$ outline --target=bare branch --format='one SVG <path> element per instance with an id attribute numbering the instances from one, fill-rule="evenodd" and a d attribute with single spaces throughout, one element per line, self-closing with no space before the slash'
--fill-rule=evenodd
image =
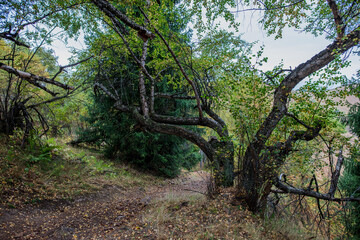
<path id="1" fill-rule="evenodd" d="M 200 135 L 190 130 L 183 127 L 166 124 L 156 122 L 149 118 L 146 118 L 142 115 L 135 109 L 132 109 L 132 114 L 135 119 L 143 126 L 150 131 L 155 132 L 172 135 L 178 136 L 184 138 L 189 141 L 197 145 L 208 157 L 212 161 L 214 160 L 214 156 L 215 152 L 210 143 L 209 143 Z"/>
<path id="2" fill-rule="evenodd" d="M 67 68 L 73 67 L 78 65 L 89 60 L 95 56 L 91 56 L 87 58 L 78 62 L 64 66 L 60 66 L 60 67 L 58 71 L 52 78 L 52 80 L 53 80 L 62 72 Z"/>
<path id="3" fill-rule="evenodd" d="M 99 88 L 109 97 L 113 100 L 115 101 L 114 106 L 114 108 L 122 112 L 125 112 L 130 113 L 130 108 L 122 103 L 121 99 L 120 99 L 110 92 L 105 86 L 98 82 L 97 81 L 94 85 L 94 89 L 95 91 L 98 87 Z"/>
<path id="4" fill-rule="evenodd" d="M 42 89 L 54 96 L 58 93 L 54 93 L 39 83 L 37 82 L 43 82 L 51 84 L 57 86 L 66 90 L 72 90 L 75 88 L 73 87 L 54 80 L 36 75 L 26 72 L 21 71 L 4 64 L 0 62 L 0 69 L 4 70 L 17 76 L 28 81 L 29 83 Z"/>
<path id="5" fill-rule="evenodd" d="M 130 19 L 124 14 L 107 1 L 105 0 L 92 0 L 93 3 L 102 11 L 107 15 L 110 17 L 115 16 L 119 19 L 126 25 L 132 28 L 133 29 L 138 31 L 139 35 L 140 36 L 144 36 L 151 39 L 155 37 L 155 35 L 150 31 L 144 27 L 136 23 Z"/>
<path id="6" fill-rule="evenodd" d="M 332 174 L 332 176 L 330 188 L 328 194 L 332 197 L 333 197 L 337 188 L 338 181 L 339 179 L 342 166 L 344 159 L 342 154 L 342 150 L 340 150 L 337 162 L 335 169 L 335 170 Z"/>
<path id="7" fill-rule="evenodd" d="M 274 83 L 274 78 L 278 77 L 281 73 L 286 72 L 290 72 L 293 70 L 289 69 L 282 69 L 280 70 L 272 76 L 269 75 L 264 72 L 263 73 L 266 77 L 267 78 L 271 81 L 273 85 L 276 85 L 275 81 Z"/>
<path id="8" fill-rule="evenodd" d="M 105 86 L 98 82 L 97 81 L 94 85 L 94 89 L 95 91 L 98 87 L 99 88 L 109 97 L 116 101 L 117 101 L 121 100 L 119 99 L 108 90 Z"/>
<path id="9" fill-rule="evenodd" d="M 296 117 L 293 113 L 288 112 L 284 115 L 291 117 L 292 118 L 297 122 L 308 129 L 313 129 L 315 128 L 311 127 Z"/>
<path id="10" fill-rule="evenodd" d="M 231 11 L 231 13 L 237 13 L 251 11 L 266 11 L 277 10 L 293 6 L 298 4 L 306 0 L 300 0 L 291 4 L 278 6 L 276 7 L 270 8 L 266 7 L 263 3 L 259 1 L 264 7 L 265 8 L 255 8 L 239 10 L 235 11 Z"/>
<path id="11" fill-rule="evenodd" d="M 276 179 L 275 186 L 283 192 L 279 193 L 288 193 L 295 194 L 312 197 L 317 199 L 317 201 L 321 217 L 324 218 L 321 210 L 319 201 L 320 199 L 325 200 L 338 202 L 349 201 L 353 201 L 360 202 L 360 198 L 354 198 L 353 195 L 347 198 L 336 198 L 334 197 L 338 182 L 342 166 L 344 159 L 342 153 L 340 149 L 338 159 L 334 173 L 332 175 L 331 184 L 329 190 L 327 194 L 323 194 L 319 192 L 319 187 L 315 175 L 313 177 L 310 182 L 309 186 L 306 188 L 297 188 L 289 184 L 281 179 L 281 177 Z M 314 179 L 316 186 L 316 191 L 313 191 L 311 186 Z"/>
<path id="12" fill-rule="evenodd" d="M 321 208 L 320 201 L 317 197 L 316 201 L 317 199 L 317 204 L 321 219 L 325 219 Z M 317 179 L 315 175 L 316 174 L 313 174 L 313 178 L 315 183 L 316 188 L 316 192 L 319 193 L 319 187 Z"/>
<path id="13" fill-rule="evenodd" d="M 201 118 L 195 117 L 180 117 L 166 116 L 155 114 L 151 114 L 151 119 L 157 122 L 162 123 L 166 123 L 176 125 L 194 125 L 205 126 L 209 127 L 217 132 L 220 136 L 224 136 L 224 130 L 220 124 L 213 120 L 209 118 L 204 117 L 200 119 Z"/>
<path id="14" fill-rule="evenodd" d="M 23 46 L 27 48 L 31 48 L 29 47 L 31 46 L 18 40 L 17 41 L 17 37 L 15 37 L 11 34 L 8 32 L 4 32 L 0 33 L 0 38 L 3 38 L 13 42 L 18 45 L 21 46 Z"/>
<path id="15" fill-rule="evenodd" d="M 113 30 L 119 35 L 123 41 L 126 47 L 135 61 L 141 68 L 142 71 L 146 76 L 152 83 L 154 80 L 152 76 L 151 76 L 147 70 L 145 65 L 141 64 L 141 61 L 137 58 L 135 54 L 132 50 L 129 43 L 127 41 L 124 36 L 119 29 L 119 25 L 118 27 L 119 22 L 118 20 L 109 16 L 109 17 L 114 25 Z"/>
<path id="16" fill-rule="evenodd" d="M 67 93 L 67 94 L 60 96 L 55 97 L 45 101 L 34 104 L 27 106 L 28 109 L 33 108 L 35 108 L 41 105 L 50 103 L 56 101 L 63 99 L 67 97 L 73 93 L 76 89 L 75 89 L 72 91 Z"/>
<path id="17" fill-rule="evenodd" d="M 336 198 L 331 196 L 327 194 L 323 194 L 312 190 L 292 187 L 287 185 L 278 179 L 276 180 L 275 186 L 283 192 L 277 191 L 276 190 L 277 193 L 286 194 L 288 193 L 311 197 L 318 199 L 331 201 L 338 202 L 347 202 L 345 201 L 354 202 L 360 202 L 360 198 L 349 197 L 347 198 Z"/>
<path id="18" fill-rule="evenodd" d="M 141 67 L 139 75 L 139 88 L 140 100 L 143 114 L 147 117 L 149 116 L 149 107 L 147 102 L 146 91 L 145 81 L 144 76 L 144 72 L 141 70 L 145 68 L 145 64 L 147 53 L 148 39 L 146 39 L 143 43 L 142 51 L 142 55 L 140 59 L 140 63 Z"/>

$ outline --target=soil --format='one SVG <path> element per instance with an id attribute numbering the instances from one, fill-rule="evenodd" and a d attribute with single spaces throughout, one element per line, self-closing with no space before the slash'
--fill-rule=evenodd
<path id="1" fill-rule="evenodd" d="M 78 197 L 72 200 L 44 201 L 36 205 L 27 205 L 26 207 L 18 209 L 12 209 L 4 207 L 0 208 L 0 240 L 13 239 L 127 239 L 158 239 L 156 231 L 151 225 L 144 224 L 143 215 L 150 204 L 154 204 L 163 196 L 170 193 L 193 194 L 199 192 L 206 193 L 206 181 L 207 173 L 203 171 L 186 173 L 177 179 L 167 180 L 161 184 L 151 185 L 151 182 L 146 188 L 138 187 L 127 189 L 117 186 L 107 186 L 96 193 Z"/>

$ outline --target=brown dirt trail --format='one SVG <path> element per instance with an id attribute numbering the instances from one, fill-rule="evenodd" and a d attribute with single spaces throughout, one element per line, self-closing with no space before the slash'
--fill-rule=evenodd
<path id="1" fill-rule="evenodd" d="M 157 239 L 158 233 L 151 226 L 143 222 L 143 215 L 148 205 L 153 203 L 165 195 L 170 193 L 193 194 L 206 191 L 206 184 L 205 180 L 207 173 L 202 171 L 196 172 L 185 173 L 181 177 L 171 180 L 167 180 L 160 185 L 150 185 L 145 189 L 141 187 L 135 187 L 128 189 L 116 186 L 108 186 L 94 194 L 90 194 L 86 196 L 80 196 L 73 200 L 64 200 L 43 202 L 35 206 L 27 206 L 21 209 L 10 209 L 2 207 L 0 210 L 0 240 L 13 239 L 121 239 Z"/>

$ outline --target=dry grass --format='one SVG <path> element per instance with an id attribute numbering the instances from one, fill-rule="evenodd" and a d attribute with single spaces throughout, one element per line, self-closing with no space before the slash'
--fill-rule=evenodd
<path id="1" fill-rule="evenodd" d="M 155 184 L 163 181 L 163 179 L 141 173 L 128 167 L 128 166 L 114 163 L 104 157 L 98 152 L 83 148 L 76 148 L 66 145 L 64 139 L 52 139 L 51 144 L 58 146 L 51 151 L 51 157 L 42 159 L 35 154 L 28 150 L 24 150 L 19 146 L 19 142 L 3 135 L 0 139 L 0 204 L 10 207 L 20 207 L 27 203 L 36 203 L 43 200 L 52 200 L 73 198 L 79 195 L 91 193 L 95 192 L 107 186 L 118 186 L 124 188 L 144 186 L 150 182 Z M 37 162 L 28 161 L 31 155 Z"/>
<path id="2" fill-rule="evenodd" d="M 264 221 L 249 212 L 238 207 L 230 204 L 230 200 L 231 189 L 226 189 L 215 199 L 211 200 L 200 194 L 186 192 L 178 193 L 169 193 L 158 199 L 154 199 L 143 216 L 143 224 L 151 226 L 157 234 L 157 239 L 257 239 L 309 239 L 312 235 L 307 235 L 297 227 L 294 224 L 287 226 L 285 221 L 278 220 Z"/>

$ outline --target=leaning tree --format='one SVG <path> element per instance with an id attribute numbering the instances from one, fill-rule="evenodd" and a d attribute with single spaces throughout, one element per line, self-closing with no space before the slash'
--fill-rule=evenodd
<path id="1" fill-rule="evenodd" d="M 276 33 L 279 38 L 285 25 L 299 29 L 303 27 L 302 22 L 307 23 L 305 30 L 317 35 L 324 34 L 333 42 L 307 61 L 292 69 L 281 69 L 271 76 L 266 75 L 275 85 L 271 110 L 260 126 L 246 148 L 240 173 L 240 190 L 250 210 L 255 211 L 262 210 L 274 185 L 281 191 L 334 201 L 355 200 L 350 198 L 342 199 L 334 197 L 343 160 L 341 151 L 331 180 L 331 185 L 328 192 L 323 194 L 309 188 L 303 189 L 293 187 L 277 177 L 280 169 L 293 149 L 295 143 L 299 141 L 310 141 L 317 137 L 324 126 L 321 121 L 313 122 L 311 126 L 288 110 L 289 97 L 294 88 L 308 77 L 316 73 L 343 54 L 358 46 L 360 34 L 359 16 L 360 6 L 356 1 L 338 1 L 328 0 L 327 2 L 303 1 L 258 1 L 254 3 L 264 13 L 262 21 L 266 30 L 270 33 Z M 92 0 L 93 4 L 105 14 L 108 23 L 118 35 L 141 70 L 138 83 L 139 91 L 140 107 L 126 105 L 99 82 L 96 86 L 117 100 L 116 108 L 121 111 L 128 112 L 147 130 L 166 134 L 176 135 L 187 139 L 200 147 L 212 161 L 218 164 L 218 171 L 225 173 L 224 166 L 228 169 L 233 169 L 233 145 L 229 139 L 229 135 L 225 123 L 213 110 L 208 100 L 211 93 L 205 91 L 211 88 L 203 88 L 197 74 L 193 74 L 188 67 L 176 53 L 176 37 L 164 27 L 166 21 L 161 18 L 162 11 L 168 11 L 170 4 L 164 1 L 158 2 L 149 1 L 141 3 L 133 2 L 138 9 L 135 13 L 127 12 L 121 2 L 110 2 L 103 0 Z M 146 59 L 148 47 L 155 42 L 164 46 L 186 81 L 191 91 L 190 95 L 186 96 L 156 92 L 153 82 L 157 79 L 148 71 Z M 192 98 L 198 112 L 197 116 L 189 118 L 176 118 L 169 116 L 162 116 L 154 112 L 154 101 L 156 97 L 185 98 Z M 224 1 L 213 3 L 198 1 L 194 1 L 192 7 L 198 17 L 197 22 L 201 30 L 206 29 L 206 25 L 201 18 L 203 9 L 207 9 L 208 20 L 212 23 L 214 16 L 225 16 L 236 28 L 236 24 L 226 7 L 237 5 L 232 1 Z M 286 139 L 272 144 L 269 140 L 279 124 L 286 117 L 291 118 L 303 126 L 303 130 L 293 130 Z M 214 142 L 206 140 L 183 127 L 183 125 L 195 125 L 204 126 L 214 129 L 219 136 L 219 140 Z M 132 34 L 137 34 L 138 38 L 137 44 L 130 43 L 127 37 Z M 225 185 L 232 184 L 233 174 L 225 178 Z M 251 1 L 244 1 L 245 6 L 253 5 Z"/>
<path id="2" fill-rule="evenodd" d="M 58 31 L 58 26 L 64 26 L 67 24 L 60 22 L 60 19 L 64 21 L 70 17 L 63 7 L 50 6 L 44 3 L 40 4 L 36 1 L 22 1 L 10 0 L 5 2 L 0 2 L 0 9 L 3 14 L 0 21 L 0 69 L 2 70 L 0 74 L 0 132 L 9 135 L 13 134 L 16 129 L 21 129 L 24 133 L 23 141 L 29 136 L 31 130 L 35 128 L 35 122 L 39 122 L 45 133 L 48 129 L 47 119 L 43 110 L 47 108 L 48 104 L 68 97 L 82 85 L 80 83 L 75 86 L 66 79 L 62 73 L 68 69 L 89 59 L 70 64 L 66 66 L 57 67 L 57 63 L 52 51 L 46 48 L 53 40 L 64 33 Z M 73 36 L 78 27 L 73 23 L 72 30 L 68 29 L 67 36 Z M 67 7 L 72 7 L 75 5 L 68 5 Z"/>

